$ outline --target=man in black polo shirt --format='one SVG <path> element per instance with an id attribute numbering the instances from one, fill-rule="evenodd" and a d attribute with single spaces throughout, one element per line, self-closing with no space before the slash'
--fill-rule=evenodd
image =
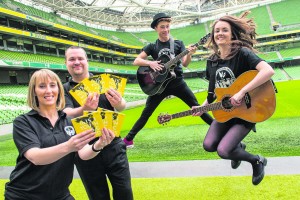
<path id="1" fill-rule="evenodd" d="M 131 184 L 131 179 L 126 151 L 126 146 L 120 137 L 117 137 L 94 158 L 90 160 L 84 161 L 77 157 L 75 163 L 90 200 L 109 200 L 110 198 L 109 190 L 106 176 L 108 177 L 113 188 L 113 198 L 116 200 L 129 200 L 133 199 Z M 65 95 L 66 99 L 66 106 L 64 110 L 69 116 L 76 117 L 82 115 L 84 110 L 95 110 L 99 107 L 107 109 L 120 111 L 124 109 L 126 105 L 126 102 L 116 90 L 109 89 L 107 93 L 99 95 L 97 94 L 90 94 L 87 98 L 86 103 L 82 106 L 79 105 L 69 92 L 72 88 L 84 79 L 89 77 L 87 56 L 85 50 L 79 47 L 72 46 L 67 49 L 65 53 L 66 59 L 66 64 L 68 71 L 72 77 L 70 81 L 64 84 Z"/>

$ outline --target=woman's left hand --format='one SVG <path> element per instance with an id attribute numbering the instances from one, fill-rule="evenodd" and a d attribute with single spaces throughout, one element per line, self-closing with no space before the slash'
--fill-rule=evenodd
<path id="1" fill-rule="evenodd" d="M 204 113 L 202 112 L 195 112 L 195 108 L 196 109 L 202 106 L 192 106 L 191 111 L 192 109 L 192 116 L 200 116 Z"/>

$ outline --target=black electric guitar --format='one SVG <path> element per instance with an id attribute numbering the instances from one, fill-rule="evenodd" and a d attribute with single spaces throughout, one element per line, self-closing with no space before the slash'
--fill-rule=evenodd
<path id="1" fill-rule="evenodd" d="M 216 102 L 205 106 L 201 106 L 193 110 L 189 110 L 174 114 L 171 115 L 167 114 L 161 114 L 157 119 L 160 124 L 163 124 L 173 119 L 191 115 L 195 112 L 203 112 L 212 111 L 213 115 L 217 121 L 222 123 L 227 121 L 233 118 L 239 118 L 247 121 L 252 123 L 261 122 L 267 119 L 272 116 L 275 110 L 276 104 L 275 90 L 272 81 L 270 80 L 259 86 L 246 94 L 242 101 L 241 106 L 234 107 L 230 102 L 230 98 L 239 91 L 253 79 L 257 75 L 258 71 L 256 70 L 250 70 L 240 75 L 230 87 L 226 88 L 216 88 L 215 91 L 217 97 Z"/>
<path id="2" fill-rule="evenodd" d="M 152 70 L 149 66 L 140 66 L 137 71 L 137 76 L 138 82 L 141 88 L 144 93 L 150 96 L 157 94 L 159 94 L 163 92 L 170 81 L 176 78 L 176 75 L 174 71 L 176 64 L 180 59 L 189 53 L 188 49 L 186 49 L 186 50 L 177 55 L 175 58 L 171 59 L 168 55 L 164 55 L 160 56 L 157 60 L 160 61 L 164 68 L 160 71 L 156 71 Z M 210 36 L 210 33 L 200 39 L 197 43 L 192 46 L 194 46 L 198 47 L 200 45 L 205 44 Z"/>

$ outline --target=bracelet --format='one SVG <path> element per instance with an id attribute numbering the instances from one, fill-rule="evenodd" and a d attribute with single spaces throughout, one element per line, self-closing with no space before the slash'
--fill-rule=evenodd
<path id="1" fill-rule="evenodd" d="M 92 146 L 92 150 L 95 152 L 99 152 L 104 148 L 102 148 L 98 150 L 97 151 L 94 147 L 95 142 L 94 144 L 93 142 Z"/>

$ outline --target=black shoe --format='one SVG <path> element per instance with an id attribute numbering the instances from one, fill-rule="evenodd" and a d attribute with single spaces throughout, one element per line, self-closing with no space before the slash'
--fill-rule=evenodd
<path id="1" fill-rule="evenodd" d="M 253 174 L 252 181 L 253 185 L 257 185 L 263 180 L 265 172 L 264 173 L 264 168 L 267 164 L 267 159 L 262 156 L 258 155 L 258 161 L 254 164 L 252 164 L 253 170 Z"/>
<path id="2" fill-rule="evenodd" d="M 240 166 L 241 162 L 240 160 L 236 161 L 235 160 L 231 160 L 231 165 L 232 169 L 236 169 Z M 241 149 L 242 147 L 245 151 L 246 146 L 247 145 L 241 142 Z"/>

